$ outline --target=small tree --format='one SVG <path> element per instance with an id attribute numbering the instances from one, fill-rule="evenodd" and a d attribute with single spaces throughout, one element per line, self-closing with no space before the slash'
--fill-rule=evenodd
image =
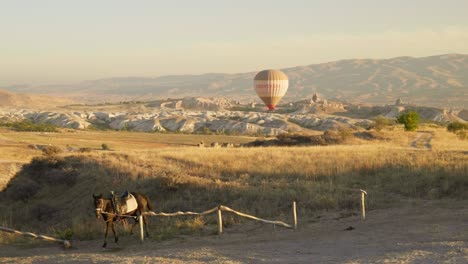
<path id="1" fill-rule="evenodd" d="M 405 130 L 408 131 L 413 131 L 417 129 L 418 128 L 419 120 L 419 115 L 417 112 L 411 111 L 407 111 L 398 116 L 397 121 L 399 123 L 404 124 Z"/>

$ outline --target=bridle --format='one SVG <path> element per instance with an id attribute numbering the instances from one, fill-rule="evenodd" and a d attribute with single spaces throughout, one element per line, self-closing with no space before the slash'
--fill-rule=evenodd
<path id="1" fill-rule="evenodd" d="M 95 207 L 96 214 L 103 214 L 111 216 L 111 217 L 106 220 L 106 222 L 112 221 L 112 218 L 116 216 L 118 216 L 114 213 L 110 213 L 105 211 L 104 208 L 105 205 L 104 200 L 106 199 L 100 198 L 96 200 L 99 200 L 100 202 L 100 207 L 96 208 Z M 133 216 L 134 219 L 137 219 L 137 216 Z"/>
<path id="2" fill-rule="evenodd" d="M 104 200 L 105 199 L 101 198 L 99 199 L 98 199 L 100 203 L 100 207 L 96 208 L 95 207 L 96 214 L 99 214 L 112 215 L 112 214 L 105 211 L 104 208 L 105 205 Z M 112 218 L 109 218 L 105 221 L 107 222 L 112 221 Z M 103 219 L 105 219 L 104 217 Z"/>
<path id="3" fill-rule="evenodd" d="M 103 200 L 105 199 L 99 198 L 101 199 L 97 199 L 100 203 L 99 202 L 100 206 L 99 208 L 95 208 L 96 213 L 100 213 L 105 212 L 103 206 L 104 208 L 104 204 Z"/>

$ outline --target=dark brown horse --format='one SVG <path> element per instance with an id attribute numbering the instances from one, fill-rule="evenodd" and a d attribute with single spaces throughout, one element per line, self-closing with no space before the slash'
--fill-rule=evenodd
<path id="1" fill-rule="evenodd" d="M 103 219 L 106 223 L 104 242 L 103 247 L 105 248 L 107 245 L 107 241 L 108 229 L 111 228 L 114 235 L 115 243 L 119 242 L 118 241 L 118 237 L 115 230 L 114 226 L 114 222 L 121 218 L 116 215 L 114 207 L 110 198 L 103 198 L 102 194 L 98 195 L 93 194 L 95 210 L 97 219 Z M 131 230 L 131 234 L 133 234 L 133 230 L 136 225 L 139 221 L 138 215 L 143 214 L 143 221 L 145 228 L 146 232 L 146 236 L 149 236 L 148 227 L 148 223 L 147 216 L 143 213 L 153 210 L 153 206 L 149 199 L 145 195 L 138 193 L 132 193 L 135 198 L 137 202 L 138 206 L 136 210 L 126 213 L 127 216 L 132 216 L 135 222 L 132 226 Z"/>

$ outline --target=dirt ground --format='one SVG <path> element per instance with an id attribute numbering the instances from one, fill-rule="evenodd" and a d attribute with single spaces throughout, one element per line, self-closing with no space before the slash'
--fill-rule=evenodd
<path id="1" fill-rule="evenodd" d="M 102 241 L 73 241 L 73 248 L 65 251 L 55 244 L 43 242 L 32 245 L 0 246 L 0 263 L 177 263 L 468 263 L 468 207 L 466 201 L 457 201 L 429 202 L 407 202 L 401 208 L 373 210 L 367 212 L 367 221 L 361 221 L 358 215 L 346 216 L 342 213 L 323 213 L 307 220 L 302 219 L 297 231 L 251 222 L 225 229 L 223 236 L 185 236 L 162 242 L 150 241 L 140 244 L 137 236 L 122 236 L 119 244 L 109 243 L 108 249 L 104 250 L 100 248 Z M 355 229 L 348 231 L 349 226 Z"/>
<path id="2" fill-rule="evenodd" d="M 418 133 L 415 138 L 414 138 L 410 144 L 411 147 L 424 149 L 431 150 L 432 148 L 431 142 L 433 135 L 431 132 L 427 131 L 420 131 L 422 132 L 418 132 Z"/>

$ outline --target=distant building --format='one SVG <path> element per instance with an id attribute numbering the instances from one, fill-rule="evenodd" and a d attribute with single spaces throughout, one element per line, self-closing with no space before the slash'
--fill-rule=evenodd
<path id="1" fill-rule="evenodd" d="M 395 105 L 400 106 L 398 105 L 403 105 L 404 103 L 402 99 L 400 98 L 398 98 L 395 103 Z"/>

